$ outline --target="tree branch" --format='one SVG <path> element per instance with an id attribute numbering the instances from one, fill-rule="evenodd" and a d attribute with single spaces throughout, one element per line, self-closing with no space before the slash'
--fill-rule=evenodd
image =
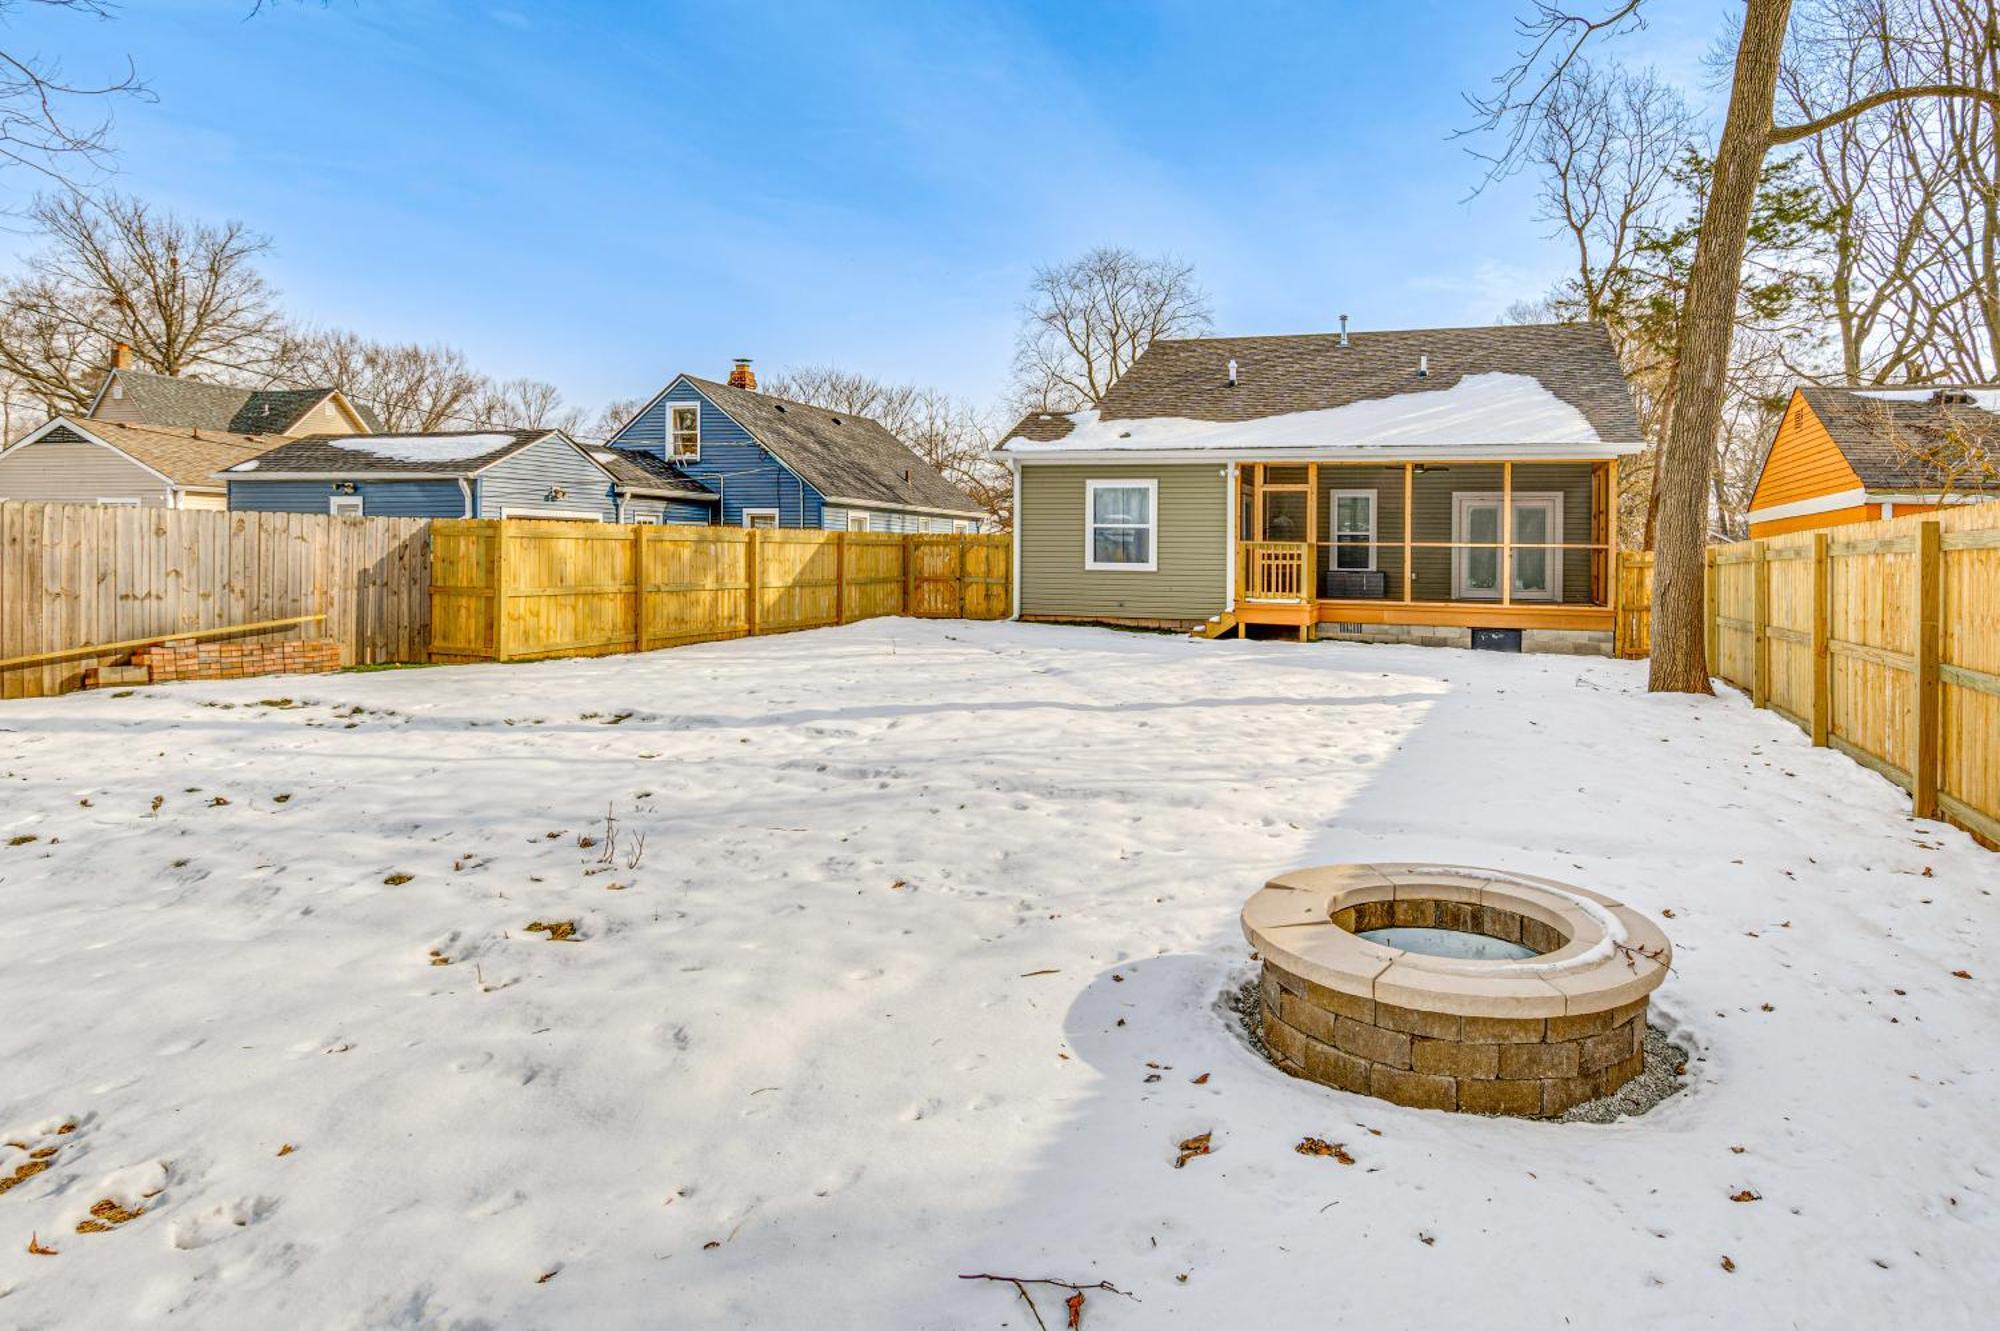
<path id="1" fill-rule="evenodd" d="M 2000 110 L 2000 91 L 1964 84 L 1937 84 L 1885 90 L 1863 98 L 1844 108 L 1799 125 L 1789 126 L 1773 126 L 1767 141 L 1773 146 L 1780 146 L 1811 137 L 1883 105 L 1905 100 L 1954 97 L 1978 99 Z"/>

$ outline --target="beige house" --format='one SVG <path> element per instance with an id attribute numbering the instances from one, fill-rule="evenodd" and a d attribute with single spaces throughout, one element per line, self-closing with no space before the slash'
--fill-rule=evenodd
<path id="1" fill-rule="evenodd" d="M 58 416 L 0 452 L 0 499 L 219 510 L 228 508 L 226 486 L 217 473 L 284 442 L 283 437 L 206 431 L 197 428 L 143 425 Z"/>
<path id="2" fill-rule="evenodd" d="M 1155 341 L 1092 411 L 1029 413 L 997 449 L 1015 475 L 1015 604 L 1022 619 L 1197 629 L 1207 635 L 1271 628 L 1311 636 L 1578 652 L 1611 651 L 1615 621 L 1618 461 L 1643 446 L 1629 391 L 1604 328 L 1574 324 Z"/>
<path id="3" fill-rule="evenodd" d="M 0 451 L 0 499 L 187 508 L 226 509 L 228 489 L 217 473 L 292 439 L 317 434 L 366 434 L 378 432 L 376 417 L 333 388 L 255 389 L 160 375 L 130 368 L 130 351 L 121 346 L 88 411 L 82 416 L 58 416 Z"/>

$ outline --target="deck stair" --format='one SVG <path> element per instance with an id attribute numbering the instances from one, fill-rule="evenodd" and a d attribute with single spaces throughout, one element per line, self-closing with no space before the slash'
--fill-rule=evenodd
<path id="1" fill-rule="evenodd" d="M 1237 629 L 1239 622 L 1233 613 L 1225 612 L 1211 617 L 1191 632 L 1192 638 L 1213 639 L 1221 637 Z"/>

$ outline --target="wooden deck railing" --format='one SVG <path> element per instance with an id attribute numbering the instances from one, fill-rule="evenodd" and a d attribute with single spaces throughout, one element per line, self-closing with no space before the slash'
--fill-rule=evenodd
<path id="1" fill-rule="evenodd" d="M 1240 599 L 1253 601 L 1303 603 L 1313 598 L 1309 584 L 1308 546 L 1303 543 L 1279 542 L 1242 542 L 1239 547 Z"/>

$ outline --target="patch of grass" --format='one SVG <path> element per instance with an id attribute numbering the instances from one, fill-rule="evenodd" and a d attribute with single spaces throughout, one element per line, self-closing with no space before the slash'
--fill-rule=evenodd
<path id="1" fill-rule="evenodd" d="M 392 886 L 400 886 L 413 880 L 413 875 L 398 871 L 390 874 L 382 880 L 385 885 Z"/>
<path id="2" fill-rule="evenodd" d="M 10 837 L 7 842 L 8 847 L 15 847 L 35 842 L 40 838 L 33 834 L 21 834 Z"/>
<path id="3" fill-rule="evenodd" d="M 545 921 L 536 920 L 525 927 L 525 932 L 541 932 L 546 934 L 548 941 L 581 941 L 575 939 L 576 925 L 573 920 Z"/>
<path id="4" fill-rule="evenodd" d="M 128 1210 L 112 1199 L 107 1198 L 99 1201 L 90 1208 L 91 1218 L 79 1222 L 75 1228 L 78 1233 L 105 1232 L 139 1217 L 146 1213 L 146 1208 L 142 1207 Z"/>

